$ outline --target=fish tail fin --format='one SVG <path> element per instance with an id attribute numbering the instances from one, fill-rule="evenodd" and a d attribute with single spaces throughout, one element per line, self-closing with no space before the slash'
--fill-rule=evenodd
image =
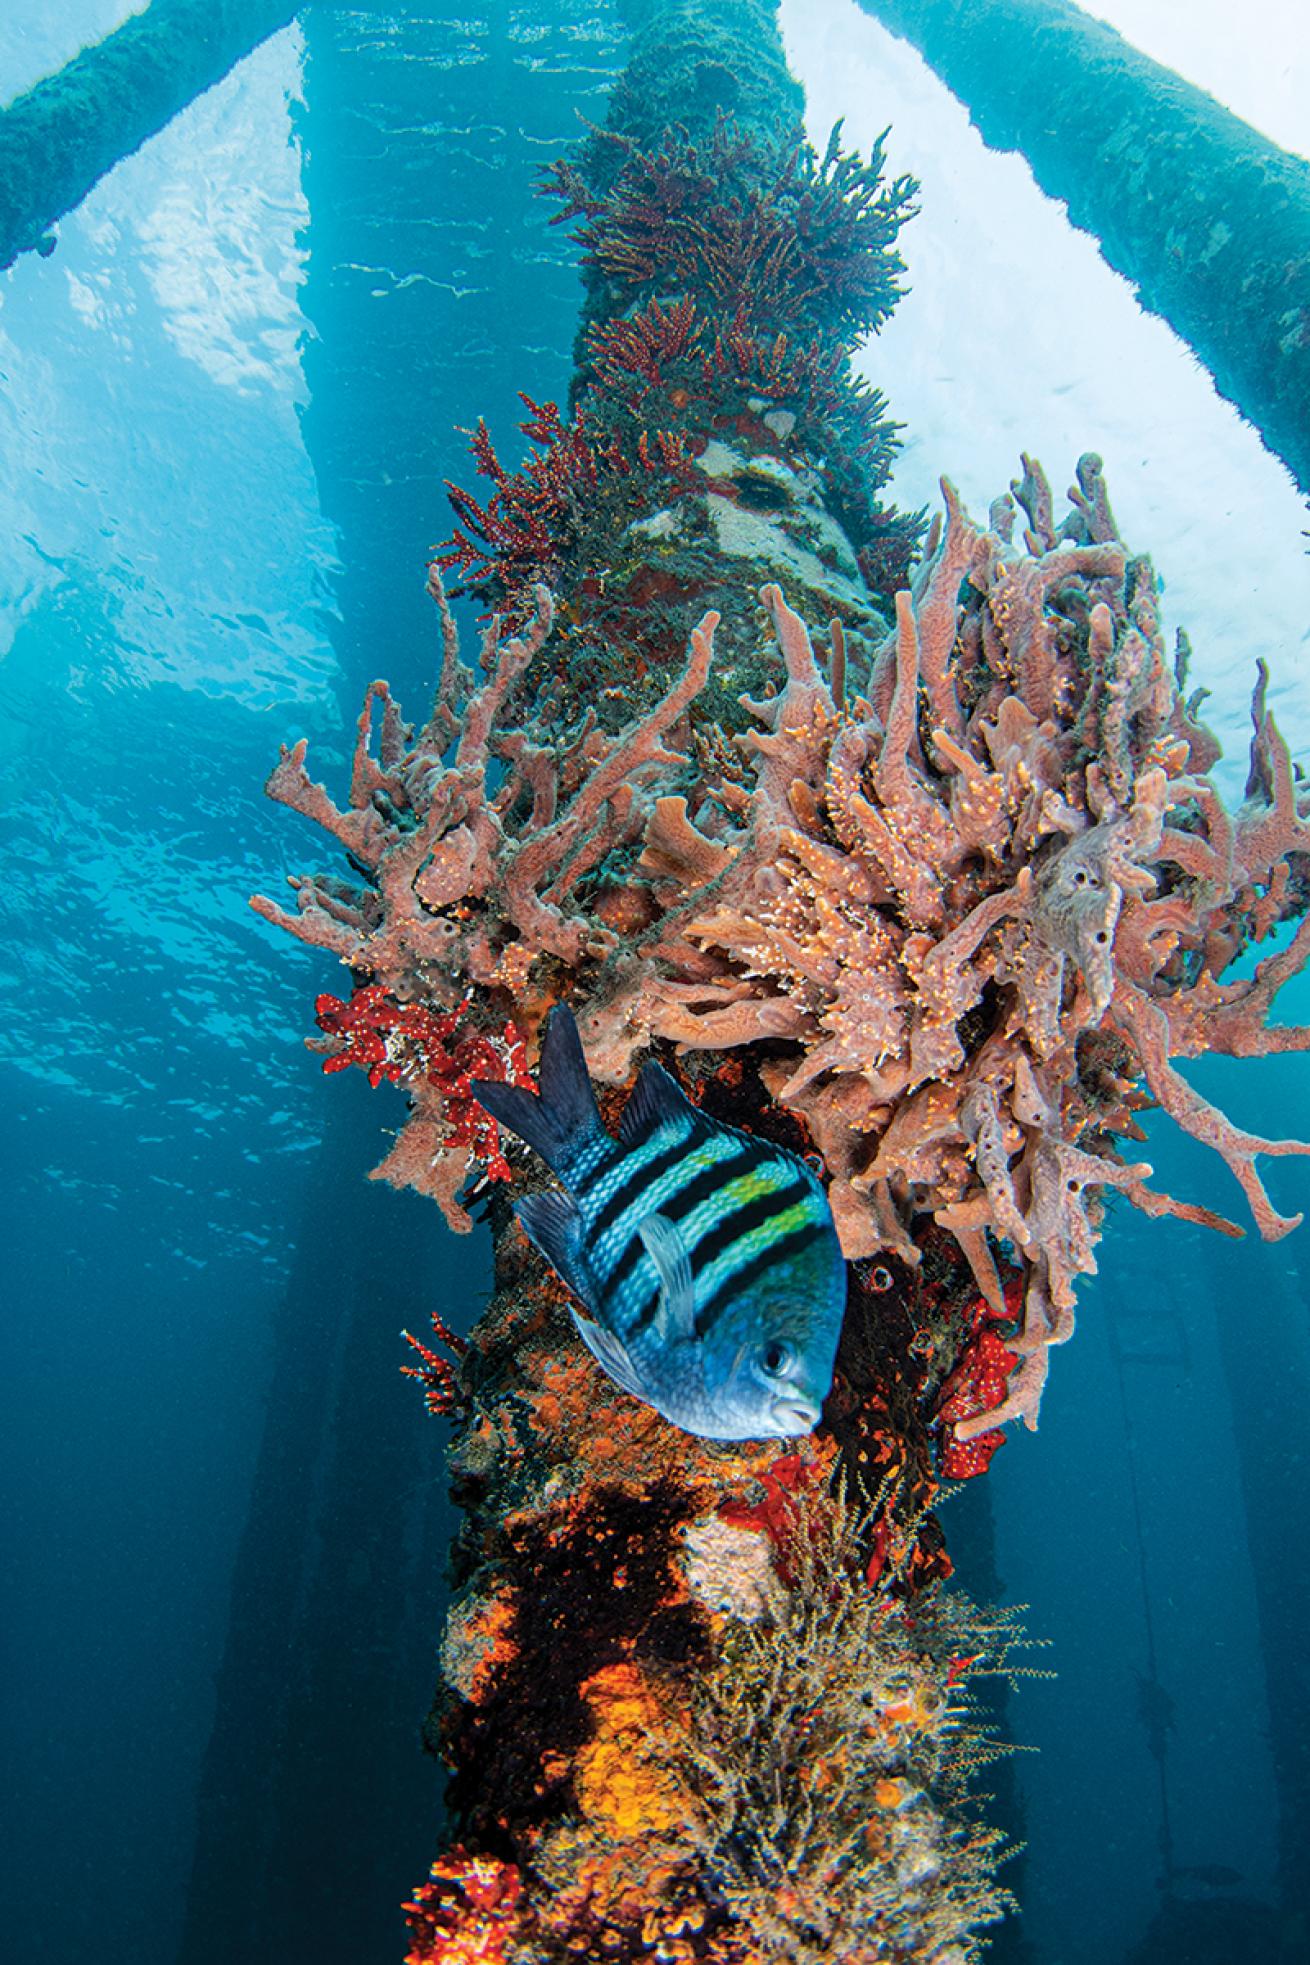
<path id="1" fill-rule="evenodd" d="M 582 1146 L 600 1134 L 606 1139 L 573 1012 L 564 1004 L 556 1004 L 546 1020 L 538 1070 L 537 1092 L 496 1081 L 472 1080 L 471 1089 L 483 1108 L 532 1147 L 553 1171 L 563 1177 Z"/>

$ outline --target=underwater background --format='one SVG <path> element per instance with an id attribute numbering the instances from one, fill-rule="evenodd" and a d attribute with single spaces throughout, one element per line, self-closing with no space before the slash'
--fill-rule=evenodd
<path id="1" fill-rule="evenodd" d="M 309 830 L 261 797 L 279 743 L 305 734 L 331 780 L 365 683 L 385 672 L 402 700 L 424 700 L 437 657 L 422 571 L 477 414 L 508 438 L 522 389 L 563 398 L 579 301 L 572 249 L 531 194 L 534 173 L 601 113 L 624 46 L 618 10 L 599 4 L 497 4 L 460 16 L 415 6 L 313 6 L 97 187 L 44 260 L 28 254 L 0 285 L 0 778 L 4 831 L 2 1563 L 5 1792 L 14 1806 L 0 1861 L 5 1955 L 25 1961 L 381 1960 L 402 1955 L 398 1904 L 430 1860 L 442 1779 L 417 1737 L 435 1682 L 449 1513 L 440 1433 L 397 1370 L 432 1307 L 466 1330 L 489 1290 L 488 1245 L 451 1237 L 426 1202 L 366 1182 L 402 1101 L 351 1072 L 325 1082 L 301 1043 L 326 964 L 265 929 L 246 897 L 304 863 Z M 1269 1247 L 1123 1213 L 1110 1224 L 1073 1348 L 1058 1355 L 1039 1435 L 1021 1434 L 945 1516 L 963 1582 L 1023 1603 L 1059 1675 L 1010 1701 L 1007 1730 L 1039 1751 L 1012 1762 L 1024 1916 L 997 1939 L 996 1955 L 1058 1965 L 1310 1955 L 1307 1408 L 1310 1392 L 1309 1230 Z M 1061 484 L 1084 448 L 1101 451 L 1124 536 L 1152 554 L 1165 583 L 1166 628 L 1186 624 L 1237 797 L 1256 659 L 1293 752 L 1310 751 L 1310 574 L 1303 507 L 1286 473 L 1012 157 L 985 152 L 962 111 L 915 55 L 846 3 L 786 1 L 782 24 L 819 143 L 838 116 L 862 150 L 890 123 L 889 165 L 922 179 L 922 212 L 903 236 L 911 289 L 866 359 L 907 430 L 892 490 L 907 509 L 931 501 L 943 470 L 982 509 L 1033 452 Z M 1293 10 L 1270 0 L 1222 33 L 1201 10 L 1126 8 L 1106 17 L 1288 148 L 1306 154 L 1310 56 Z M 0 98 L 8 100 L 124 18 L 123 5 L 61 0 L 31 20 L 0 19 Z M 1292 1057 L 1189 1067 L 1239 1121 L 1275 1137 L 1306 1132 L 1310 1061 Z M 1227 1175 L 1165 1127 L 1149 1149 L 1162 1186 L 1226 1207 Z M 1305 1163 L 1281 1161 L 1267 1175 L 1279 1206 L 1310 1199 Z M 1279 1022 L 1310 1015 L 1304 977 L 1280 999 Z"/>

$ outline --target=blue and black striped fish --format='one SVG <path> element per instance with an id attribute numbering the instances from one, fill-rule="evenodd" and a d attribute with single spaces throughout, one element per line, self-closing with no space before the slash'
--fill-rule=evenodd
<path id="1" fill-rule="evenodd" d="M 572 1313 L 585 1342 L 613 1380 L 682 1429 L 705 1438 L 732 1440 L 804 1435 L 816 1425 L 831 1382 L 846 1293 L 845 1268 L 825 1190 L 803 1160 L 700 1113 L 658 1062 L 646 1062 L 622 1115 L 617 1143 L 601 1123 L 573 1013 L 557 1004 L 545 1024 L 537 1092 L 479 1080 L 472 1090 L 489 1113 L 531 1145 L 563 1183 L 563 1189 L 530 1195 L 515 1208 L 525 1231 L 585 1307 Z"/>

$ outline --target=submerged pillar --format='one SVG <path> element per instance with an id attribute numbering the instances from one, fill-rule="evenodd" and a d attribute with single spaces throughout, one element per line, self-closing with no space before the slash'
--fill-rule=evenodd
<path id="1" fill-rule="evenodd" d="M 1310 1577 L 1304 1564 L 1286 1558 L 1306 1519 L 1305 1490 L 1301 1472 L 1300 1419 L 1310 1400 L 1310 1348 L 1304 1327 L 1304 1270 L 1271 1264 L 1264 1280 L 1278 1370 L 1255 1373 L 1231 1308 L 1251 1292 L 1251 1278 L 1234 1250 L 1212 1273 L 1222 1360 L 1228 1386 L 1270 1707 L 1269 1744 L 1278 1808 L 1277 1888 L 1289 1954 L 1310 1935 L 1310 1850 L 1303 1830 L 1310 1811 L 1310 1666 L 1302 1636 L 1310 1622 Z M 1282 1101 L 1289 1109 L 1293 1099 L 1284 1093 Z"/>
<path id="2" fill-rule="evenodd" d="M 52 227 L 80 204 L 100 178 L 164 127 L 197 96 L 217 84 L 239 60 L 296 17 L 301 0 L 152 0 L 151 5 L 0 111 L 0 268 L 9 267 L 22 252 L 50 253 L 56 245 Z"/>
<path id="3" fill-rule="evenodd" d="M 385 681 L 368 685 L 344 793 L 317 781 L 304 742 L 283 749 L 267 790 L 330 835 L 338 862 L 255 909 L 348 971 L 315 1005 L 324 1065 L 404 1087 L 410 1114 L 377 1173 L 434 1199 L 457 1231 L 484 1212 L 495 1235 L 495 1298 L 466 1341 L 441 1314 L 414 1354 L 430 1410 L 453 1423 L 452 1490 L 463 1511 L 430 1745 L 450 1769 L 446 1840 L 409 1906 L 412 1965 L 470 1957 L 855 1962 L 876 1956 L 959 1965 L 1010 1903 L 974 1778 L 1001 1751 L 980 1682 L 1019 1675 L 1017 1620 L 955 1591 L 934 1504 L 941 1482 L 981 1475 L 1013 1419 L 1035 1425 L 1050 1361 L 1073 1332 L 1076 1279 L 1092 1271 L 1108 1193 L 1230 1233 L 1221 1217 L 1161 1193 L 1123 1148 L 1149 1099 L 1226 1158 L 1268 1237 L 1289 1229 L 1260 1185 L 1256 1155 L 1310 1150 L 1238 1132 L 1172 1070 L 1173 1055 L 1286 1048 L 1310 1034 L 1263 1027 L 1274 990 L 1310 953 L 1305 927 L 1246 984 L 1217 987 L 1232 958 L 1304 906 L 1295 860 L 1310 844 L 1284 746 L 1260 705 L 1248 805 L 1230 819 L 1206 774 L 1217 753 L 1163 648 L 1151 567 L 1120 540 L 1096 456 L 1084 456 L 1064 514 L 1036 463 L 975 523 L 949 485 L 930 531 L 881 502 L 896 436 L 883 399 L 852 376 L 851 348 L 896 302 L 914 186 L 831 143 L 809 149 L 768 0 L 645 0 L 606 121 L 548 179 L 581 244 L 587 297 L 569 404 L 525 396 L 526 459 L 513 466 L 481 421 L 427 585 L 442 643 L 435 701 L 411 724 Z M 642 1356 L 604 1325 L 574 1228 L 540 1162 L 500 1130 L 479 1085 L 532 1086 L 551 1012 L 571 1010 L 610 1135 L 639 1128 L 656 1056 L 683 1087 L 701 1141 L 733 1127 L 821 1176 L 845 1267 L 845 1324 L 820 1422 L 807 1434 L 739 1441 L 659 1416 Z M 775 1372 L 753 1334 L 777 1277 L 752 1235 L 717 1215 L 714 1245 L 742 1332 L 734 1366 Z M 648 1327 L 658 1349 L 712 1334 L 661 1215 L 665 1284 Z M 717 1188 L 708 1159 L 690 1188 L 667 1147 L 650 1213 L 763 1202 Z M 480 650 L 462 649 L 445 582 L 485 608 Z"/>
<path id="4" fill-rule="evenodd" d="M 1310 495 L 1310 166 L 1237 118 L 1203 91 L 1131 47 L 1115 30 L 1065 0 L 858 0 L 890 31 L 913 44 L 967 109 L 989 148 L 1020 151 L 1042 190 L 1065 203 L 1072 223 L 1096 237 L 1109 264 L 1131 282 L 1142 307 L 1163 317 L 1210 371 L 1218 392 L 1237 408 Z"/>
<path id="5" fill-rule="evenodd" d="M 299 1219 L 287 1223 L 291 1271 L 271 1331 L 266 1413 L 232 1580 L 229 1619 L 196 1806 L 196 1841 L 177 1965 L 220 1965 L 236 1957 L 257 1965 L 306 1956 L 337 1965 L 387 1953 L 397 1943 L 396 1903 L 439 1810 L 439 1785 L 423 1765 L 405 1700 L 419 1698 L 431 1675 L 431 1623 L 442 1610 L 441 1569 L 453 1522 L 440 1479 L 434 1481 L 414 1428 L 396 1423 L 396 1331 L 425 1313 L 431 1276 L 451 1267 L 440 1224 L 409 1210 L 402 1255 L 393 1227 L 395 1201 L 366 1184 L 360 1149 L 361 1111 L 343 1104 L 327 1114 Z M 466 1289 L 476 1287 L 480 1263 L 461 1264 Z"/>

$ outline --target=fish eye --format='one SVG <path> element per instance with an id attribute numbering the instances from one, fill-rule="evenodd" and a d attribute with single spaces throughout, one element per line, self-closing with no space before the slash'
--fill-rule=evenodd
<path id="1" fill-rule="evenodd" d="M 782 1376 L 788 1369 L 794 1360 L 794 1352 L 789 1345 L 779 1340 L 774 1340 L 765 1346 L 760 1355 L 760 1365 L 765 1374 L 772 1377 Z"/>

